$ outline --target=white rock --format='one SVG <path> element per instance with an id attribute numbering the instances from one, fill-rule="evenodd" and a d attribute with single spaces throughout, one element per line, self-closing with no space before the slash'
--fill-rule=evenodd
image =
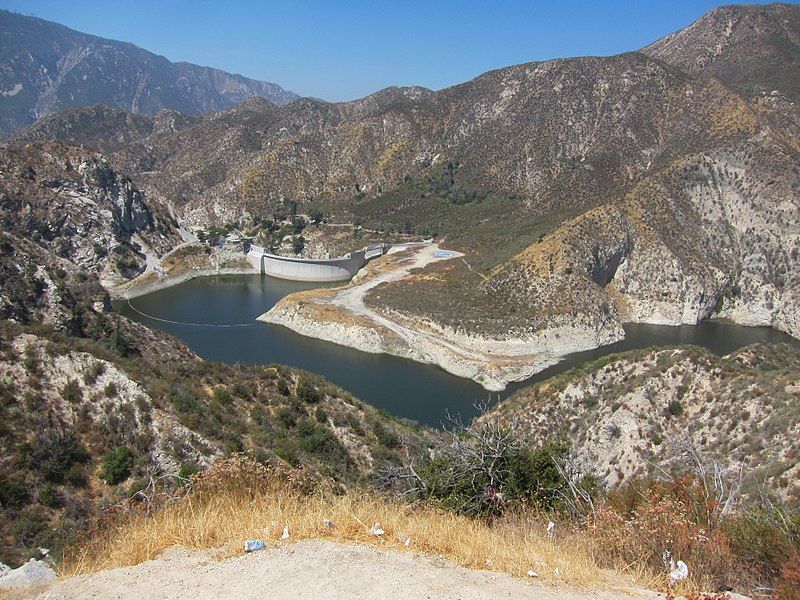
<path id="1" fill-rule="evenodd" d="M 369 531 L 372 535 L 379 536 L 383 536 L 385 532 L 384 531 L 381 527 L 381 524 L 377 521 Z"/>
<path id="2" fill-rule="evenodd" d="M 527 571 L 527 575 L 530 577 L 535 578 L 539 576 L 538 573 L 531 569 Z"/>
<path id="3" fill-rule="evenodd" d="M 57 575 L 49 565 L 43 561 L 33 559 L 16 569 L 10 570 L 0 577 L 0 589 L 21 589 L 52 582 L 57 579 Z"/>
<path id="4" fill-rule="evenodd" d="M 289 527 L 287 526 L 285 526 L 281 538 L 282 540 L 286 540 L 289 539 Z"/>

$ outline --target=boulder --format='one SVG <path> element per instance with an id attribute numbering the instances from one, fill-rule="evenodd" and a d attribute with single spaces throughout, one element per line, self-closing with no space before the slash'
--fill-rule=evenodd
<path id="1" fill-rule="evenodd" d="M 47 562 L 39 560 L 32 559 L 20 567 L 12 570 L 6 570 L 0 569 L 0 589 L 23 589 L 53 582 L 57 579 L 57 575 Z"/>

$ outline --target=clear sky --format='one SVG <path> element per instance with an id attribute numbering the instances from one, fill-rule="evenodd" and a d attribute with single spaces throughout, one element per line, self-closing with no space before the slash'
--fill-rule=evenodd
<path id="1" fill-rule="evenodd" d="M 354 99 L 391 85 L 418 85 L 438 89 L 462 82 L 494 68 L 549 58 L 586 55 L 609 55 L 639 48 L 690 23 L 710 9 L 727 2 L 704 0 L 597 0 L 586 1 L 462 0 L 289 0 L 283 1 L 227 0 L 0 0 L 0 7 L 58 22 L 77 30 L 109 38 L 131 42 L 174 61 L 183 60 L 273 82 L 298 93 L 331 101 Z"/>

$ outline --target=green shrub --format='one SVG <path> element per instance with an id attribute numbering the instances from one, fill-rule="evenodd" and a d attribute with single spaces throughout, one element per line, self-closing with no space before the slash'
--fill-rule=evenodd
<path id="1" fill-rule="evenodd" d="M 84 462 L 89 456 L 85 448 L 78 438 L 72 433 L 61 434 L 56 432 L 47 432 L 36 437 L 31 444 L 29 454 L 29 467 L 36 470 L 47 480 L 54 483 L 61 483 L 72 466 L 76 463 Z"/>
<path id="2" fill-rule="evenodd" d="M 298 455 L 296 445 L 293 441 L 286 439 L 280 439 L 276 445 L 275 449 L 275 453 L 278 457 L 294 467 L 298 467 L 300 464 L 300 459 Z"/>
<path id="3" fill-rule="evenodd" d="M 677 400 L 671 400 L 667 407 L 667 414 L 671 417 L 676 417 L 680 416 L 683 412 L 683 407 L 681 403 Z"/>
<path id="4" fill-rule="evenodd" d="M 276 387 L 279 393 L 284 396 L 288 396 L 290 393 L 290 389 L 288 383 L 285 379 L 282 378 L 277 381 Z"/>
<path id="5" fill-rule="evenodd" d="M 23 365 L 27 372 L 32 375 L 40 375 L 40 364 L 38 356 L 35 349 L 31 345 L 25 347 Z"/>
<path id="6" fill-rule="evenodd" d="M 365 435 L 365 431 L 358 417 L 355 414 L 349 413 L 345 416 L 348 424 L 355 434 L 361 436 Z"/>
<path id="7" fill-rule="evenodd" d="M 323 398 L 322 394 L 315 385 L 308 380 L 305 376 L 301 376 L 297 389 L 297 397 L 302 401 L 311 404 L 319 403 Z"/>
<path id="8" fill-rule="evenodd" d="M 296 424 L 296 412 L 289 407 L 284 406 L 279 409 L 276 413 L 276 417 L 279 423 L 288 429 L 294 428 Z"/>
<path id="9" fill-rule="evenodd" d="M 201 471 L 200 467 L 197 463 L 193 461 L 189 461 L 182 464 L 179 470 L 178 476 L 183 479 L 189 479 L 193 475 Z"/>
<path id="10" fill-rule="evenodd" d="M 751 509 L 723 522 L 723 530 L 727 536 L 734 552 L 739 559 L 757 570 L 759 577 L 765 580 L 772 580 L 780 576 L 782 567 L 788 563 L 792 557 L 800 554 L 800 514 L 783 513 L 779 515 L 771 514 L 762 509 Z"/>
<path id="11" fill-rule="evenodd" d="M 71 379 L 62 387 L 61 394 L 62 398 L 67 402 L 77 404 L 83 399 L 83 392 L 77 380 Z"/>
<path id="12" fill-rule="evenodd" d="M 392 449 L 400 447 L 402 443 L 400 438 L 393 431 L 389 430 L 379 422 L 375 422 L 373 428 L 373 432 L 376 438 L 381 445 L 387 448 Z"/>
<path id="13" fill-rule="evenodd" d="M 37 501 L 41 504 L 49 508 L 54 509 L 59 507 L 61 503 L 61 497 L 57 489 L 50 483 L 46 483 L 40 490 L 37 495 Z"/>
<path id="14" fill-rule="evenodd" d="M 105 364 L 99 361 L 93 363 L 84 373 L 83 377 L 84 381 L 87 385 L 92 385 L 105 371 Z"/>
<path id="15" fill-rule="evenodd" d="M 326 411 L 321 407 L 317 407 L 315 414 L 315 418 L 318 423 L 324 424 L 328 422 L 328 415 Z"/>
<path id="16" fill-rule="evenodd" d="M 117 396 L 118 392 L 118 387 L 114 382 L 110 382 L 105 386 L 104 391 L 105 395 L 109 398 L 113 398 Z"/>
<path id="17" fill-rule="evenodd" d="M 126 446 L 120 446 L 107 452 L 102 461 L 101 477 L 110 485 L 115 485 L 125 480 L 130 476 L 134 463 L 134 456 L 131 450 Z"/>
<path id="18" fill-rule="evenodd" d="M 217 402 L 223 406 L 228 406 L 232 403 L 232 398 L 231 394 L 228 389 L 222 386 L 217 386 L 213 391 L 213 399 Z"/>
<path id="19" fill-rule="evenodd" d="M 32 505 L 26 507 L 20 511 L 17 517 L 11 524 L 11 534 L 19 544 L 30 547 L 36 545 L 37 539 L 46 531 L 49 522 L 39 506 Z"/>
<path id="20" fill-rule="evenodd" d="M 435 500 L 444 508 L 468 515 L 488 515 L 501 513 L 510 507 L 524 503 L 535 505 L 543 509 L 556 509 L 569 492 L 557 464 L 568 456 L 568 447 L 564 444 L 550 443 L 538 449 L 532 450 L 508 432 L 498 427 L 468 428 L 461 427 L 450 434 L 450 438 L 438 444 L 433 452 L 420 455 L 417 459 L 416 475 L 396 477 L 397 470 L 390 470 L 379 477 L 383 486 L 396 489 L 405 495 L 410 493 L 421 499 Z M 584 477 L 582 483 L 587 484 L 596 493 L 594 478 Z M 417 476 L 422 480 L 422 484 L 414 483 L 412 488 L 402 489 L 410 481 L 415 482 Z"/>
<path id="21" fill-rule="evenodd" d="M 18 510 L 22 508 L 29 500 L 29 494 L 26 487 L 22 482 L 7 475 L 0 473 L 0 505 L 7 509 Z"/>
<path id="22" fill-rule="evenodd" d="M 78 464 L 73 464 L 66 473 L 64 478 L 67 482 L 76 487 L 82 487 L 86 485 L 87 481 L 82 466 Z"/>
<path id="23" fill-rule="evenodd" d="M 298 447 L 304 452 L 324 458 L 326 462 L 336 470 L 340 470 L 350 465 L 351 459 L 345 448 L 332 432 L 326 427 L 318 425 L 307 419 L 298 422 L 297 428 L 298 440 Z"/>

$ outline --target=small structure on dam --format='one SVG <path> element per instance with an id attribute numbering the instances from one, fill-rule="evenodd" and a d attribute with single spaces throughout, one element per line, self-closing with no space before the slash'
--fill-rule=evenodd
<path id="1" fill-rule="evenodd" d="M 247 255 L 248 260 L 258 272 L 277 278 L 296 281 L 315 282 L 330 282 L 350 280 L 368 261 L 384 254 L 389 250 L 389 244 L 378 244 L 361 249 L 336 258 L 316 259 L 306 259 L 272 254 L 265 248 L 252 244 Z"/>

